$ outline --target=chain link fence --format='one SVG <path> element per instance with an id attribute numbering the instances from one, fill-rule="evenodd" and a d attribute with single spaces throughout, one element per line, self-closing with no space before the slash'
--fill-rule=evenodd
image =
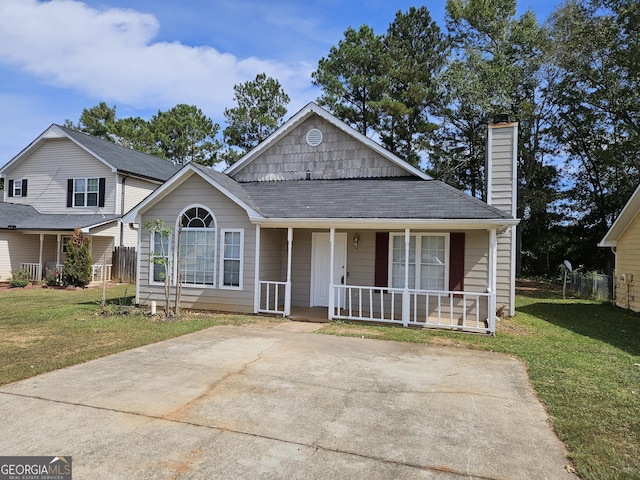
<path id="1" fill-rule="evenodd" d="M 580 298 L 591 299 L 598 301 L 614 301 L 615 297 L 615 276 L 611 276 L 595 273 L 573 272 L 567 275 L 566 295 Z"/>

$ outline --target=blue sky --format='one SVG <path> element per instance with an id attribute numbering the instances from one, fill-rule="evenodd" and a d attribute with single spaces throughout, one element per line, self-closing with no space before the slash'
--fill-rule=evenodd
<path id="1" fill-rule="evenodd" d="M 341 40 L 345 29 L 367 24 L 378 34 L 384 33 L 398 11 L 422 4 L 401 0 L 215 0 L 0 0 L 0 165 L 6 163 L 53 123 L 62 124 L 67 119 L 77 122 L 82 110 L 104 101 L 117 108 L 117 118 L 132 116 L 149 118 L 159 110 L 166 110 L 180 103 L 194 104 L 224 129 L 223 108 L 233 107 L 233 86 L 255 78 L 261 72 L 278 79 L 291 98 L 288 116 L 319 96 L 309 77 L 320 59 Z M 518 14 L 531 7 L 543 22 L 561 0 L 518 0 Z M 435 21 L 443 25 L 445 0 L 432 0 L 425 3 Z"/>

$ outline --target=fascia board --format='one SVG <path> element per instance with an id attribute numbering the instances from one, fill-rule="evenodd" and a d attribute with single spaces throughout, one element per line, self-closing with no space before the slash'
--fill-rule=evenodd
<path id="1" fill-rule="evenodd" d="M 470 220 L 432 219 L 369 219 L 337 218 L 316 219 L 302 218 L 250 218 L 250 222 L 264 227 L 279 228 L 291 227 L 304 228 L 350 228 L 377 229 L 400 228 L 450 229 L 485 230 L 496 228 L 514 226 L 519 223 L 520 219 L 506 219 L 498 220 L 492 219 Z"/>

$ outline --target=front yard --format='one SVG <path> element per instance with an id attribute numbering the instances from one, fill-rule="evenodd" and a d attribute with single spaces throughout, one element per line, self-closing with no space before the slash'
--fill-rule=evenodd
<path id="1" fill-rule="evenodd" d="M 610 306 L 582 300 L 563 300 L 552 293 L 520 292 L 517 299 L 517 317 L 499 322 L 497 337 L 482 336 L 440 331 L 334 323 L 325 325 L 319 332 L 327 334 L 347 335 L 503 352 L 520 358 L 526 365 L 533 385 L 540 400 L 545 404 L 555 430 L 567 447 L 581 479 L 640 479 L 640 316 Z M 123 285 L 107 289 L 108 305 L 104 312 L 100 305 L 101 289 L 63 290 L 37 288 L 0 291 L 0 385 L 69 365 L 216 325 L 283 321 L 266 317 L 193 313 L 188 312 L 179 320 L 166 321 L 129 307 L 135 287 Z"/>

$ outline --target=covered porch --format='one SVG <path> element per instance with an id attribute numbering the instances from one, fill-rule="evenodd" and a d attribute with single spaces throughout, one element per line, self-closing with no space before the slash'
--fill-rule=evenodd
<path id="1" fill-rule="evenodd" d="M 20 257 L 19 262 L 13 269 L 19 269 L 28 272 L 30 281 L 39 282 L 51 277 L 57 278 L 60 282 L 66 253 L 66 245 L 72 235 L 68 232 L 22 232 L 22 241 L 23 247 L 19 253 Z M 97 237 L 90 237 L 89 250 L 94 261 L 92 265 L 92 277 L 91 282 L 111 281 L 111 261 L 114 239 L 110 237 L 95 236 Z"/>
<path id="2" fill-rule="evenodd" d="M 352 225 L 342 227 L 310 226 L 256 227 L 256 277 L 254 308 L 256 313 L 274 314 L 311 321 L 324 317 L 324 321 L 341 320 L 393 324 L 409 327 L 437 328 L 495 334 L 497 229 L 484 227 L 467 231 L 467 249 L 463 274 L 467 280 L 452 287 L 449 269 L 455 260 L 449 246 L 454 234 L 444 228 L 427 230 L 421 225 L 398 228 L 387 225 L 370 225 L 366 228 L 356 228 Z M 442 255 L 446 268 L 439 284 L 445 288 L 425 288 L 422 281 L 414 281 L 416 258 L 412 255 L 401 255 L 402 245 L 405 253 L 415 251 L 416 236 L 425 237 L 432 235 L 446 239 L 446 247 Z"/>

